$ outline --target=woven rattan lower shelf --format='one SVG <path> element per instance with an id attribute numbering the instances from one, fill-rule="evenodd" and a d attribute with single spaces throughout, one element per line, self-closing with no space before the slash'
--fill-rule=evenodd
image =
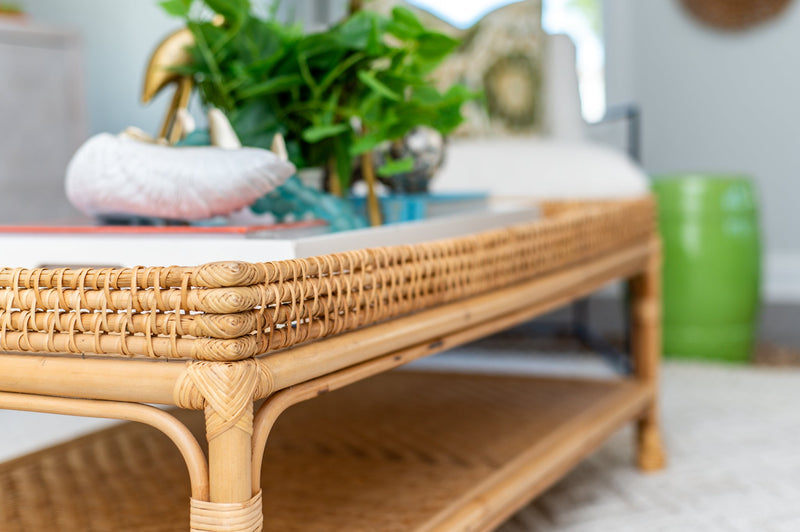
<path id="1" fill-rule="evenodd" d="M 635 381 L 610 382 L 422 373 L 396 371 L 369 379 L 289 409 L 278 422 L 269 442 L 263 467 L 265 531 L 336 532 L 487 530 L 498 524 L 531 497 L 545 489 L 619 426 L 643 412 L 654 391 Z M 186 504 L 189 494 L 185 468 L 170 441 L 144 425 L 128 424 L 0 465 L 0 520 L 4 532 L 39 530 L 80 531 L 175 531 L 189 528 Z M 194 433 L 203 432 L 203 417 L 185 415 Z"/>

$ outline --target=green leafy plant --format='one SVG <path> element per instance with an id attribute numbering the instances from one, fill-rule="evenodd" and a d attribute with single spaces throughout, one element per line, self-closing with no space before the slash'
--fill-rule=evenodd
<path id="1" fill-rule="evenodd" d="M 463 86 L 456 85 L 443 92 L 437 90 L 429 76 L 441 61 L 459 45 L 458 41 L 424 27 L 412 12 L 404 8 L 396 8 L 389 17 L 366 10 L 359 11 L 322 32 L 306 34 L 300 26 L 282 24 L 272 16 L 262 19 L 253 14 L 249 0 L 205 0 L 204 5 L 225 20 L 222 24 L 193 17 L 192 0 L 166 0 L 160 4 L 168 12 L 184 19 L 197 41 L 191 52 L 194 62 L 185 72 L 195 79 L 204 103 L 224 109 L 244 144 L 267 148 L 276 132 L 285 135 L 291 160 L 300 167 L 315 166 L 335 168 L 344 190 L 349 185 L 353 158 L 366 153 L 385 142 L 400 139 L 416 126 L 429 126 L 447 135 L 462 122 L 461 105 L 475 95 Z M 408 170 L 414 161 L 390 161 L 380 170 L 383 175 Z"/>

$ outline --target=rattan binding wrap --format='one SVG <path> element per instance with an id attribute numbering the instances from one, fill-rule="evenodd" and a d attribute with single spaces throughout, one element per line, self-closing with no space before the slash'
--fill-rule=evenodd
<path id="1" fill-rule="evenodd" d="M 651 198 L 618 202 L 545 204 L 543 219 L 523 225 L 419 245 L 377 248 L 302 259 L 254 264 L 237 262 L 207 264 L 197 267 L 140 267 L 129 269 L 0 269 L 0 350 L 72 353 L 226 361 L 243 360 L 268 351 L 281 349 L 513 284 L 608 253 L 637 241 L 645 241 L 654 233 L 655 217 Z"/>
<path id="2" fill-rule="evenodd" d="M 263 523 L 262 504 L 262 494 L 260 490 L 251 500 L 245 503 L 213 503 L 191 499 L 190 532 L 215 532 L 224 531 L 247 532 L 258 532 L 262 530 Z"/>

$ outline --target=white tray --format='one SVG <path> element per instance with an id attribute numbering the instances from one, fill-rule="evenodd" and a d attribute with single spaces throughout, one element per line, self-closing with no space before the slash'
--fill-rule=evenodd
<path id="1" fill-rule="evenodd" d="M 250 262 L 260 262 L 300 258 L 365 248 L 418 243 L 454 237 L 535 220 L 539 217 L 538 209 L 530 207 L 506 207 L 496 206 L 484 211 L 366 229 L 319 235 L 319 228 L 303 232 L 232 234 L 163 235 L 145 234 L 138 235 L 100 234 L 0 233 L 0 264 L 9 267 L 105 267 L 166 266 L 171 265 L 194 266 L 209 262 L 235 260 Z"/>

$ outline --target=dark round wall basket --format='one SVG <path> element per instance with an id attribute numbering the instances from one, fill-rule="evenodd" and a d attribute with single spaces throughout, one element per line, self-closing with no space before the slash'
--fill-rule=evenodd
<path id="1" fill-rule="evenodd" d="M 792 0 L 681 0 L 681 2 L 688 11 L 698 19 L 708 25 L 719 29 L 732 31 L 745 29 L 773 18 L 782 13 Z"/>

